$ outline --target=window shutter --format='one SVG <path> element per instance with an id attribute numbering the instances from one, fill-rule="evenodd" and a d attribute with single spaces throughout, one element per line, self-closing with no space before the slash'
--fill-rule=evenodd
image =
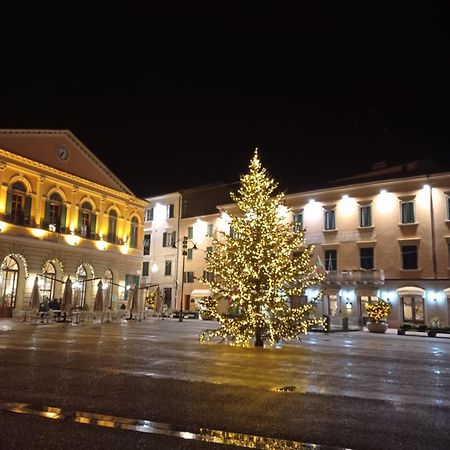
<path id="1" fill-rule="evenodd" d="M 81 233 L 82 219 L 82 213 L 81 209 L 79 209 L 78 216 L 78 220 L 77 229 L 79 233 Z"/>
<path id="2" fill-rule="evenodd" d="M 7 194 L 6 207 L 5 214 L 6 212 L 6 218 L 9 219 L 10 219 L 12 207 L 12 198 L 13 194 L 11 190 L 8 190 Z"/>
<path id="3" fill-rule="evenodd" d="M 24 214 L 24 225 L 30 225 L 31 205 L 32 199 L 30 195 L 27 195 L 25 199 Z"/>
<path id="4" fill-rule="evenodd" d="M 97 217 L 96 213 L 92 213 L 91 216 L 90 230 L 90 234 L 92 239 L 95 239 L 96 235 L 96 221 Z"/>
<path id="5" fill-rule="evenodd" d="M 48 200 L 46 200 L 45 205 L 45 211 L 44 220 L 43 224 L 45 228 L 48 228 L 50 217 L 50 201 Z"/>
<path id="6" fill-rule="evenodd" d="M 60 226 L 60 230 L 61 232 L 65 232 L 66 226 L 66 222 L 67 208 L 65 204 L 62 204 L 61 207 L 61 211 Z"/>

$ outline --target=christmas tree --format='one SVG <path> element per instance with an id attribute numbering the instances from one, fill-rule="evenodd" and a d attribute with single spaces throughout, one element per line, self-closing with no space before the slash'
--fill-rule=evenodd
<path id="1" fill-rule="evenodd" d="M 206 255 L 207 271 L 213 274 L 212 281 L 202 280 L 210 285 L 212 296 L 204 301 L 202 306 L 203 312 L 220 323 L 219 329 L 204 330 L 199 339 L 203 341 L 216 337 L 222 337 L 223 341 L 233 345 L 250 346 L 253 341 L 255 346 L 264 346 L 265 341 L 273 344 L 282 340 L 300 338 L 301 333 L 306 333 L 309 327 L 316 324 L 323 325 L 322 320 L 312 316 L 313 304 L 307 303 L 297 308 L 290 309 L 289 297 L 303 294 L 305 289 L 309 286 L 318 284 L 323 278 L 311 262 L 313 247 L 305 244 L 303 231 L 295 231 L 292 223 L 286 223 L 288 209 L 284 205 L 284 194 L 275 192 L 278 185 L 261 165 L 256 149 L 249 166 L 249 173 L 241 176 L 238 194 L 231 193 L 231 197 L 238 210 L 237 214 L 230 214 L 230 233 L 221 232 L 217 239 L 213 241 L 213 250 Z M 220 313 L 219 302 L 225 298 L 229 303 L 228 314 Z"/>

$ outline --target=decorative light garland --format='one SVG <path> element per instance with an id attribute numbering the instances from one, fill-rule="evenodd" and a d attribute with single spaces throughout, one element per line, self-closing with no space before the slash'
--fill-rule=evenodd
<path id="1" fill-rule="evenodd" d="M 6 268 L 6 261 L 8 257 L 12 258 L 13 259 L 20 259 L 22 262 L 24 267 L 25 273 L 25 278 L 28 278 L 29 276 L 28 266 L 25 258 L 20 254 L 8 254 L 4 259 L 1 265 L 1 270 L 5 270 Z"/>
<path id="2" fill-rule="evenodd" d="M 284 205 L 284 194 L 272 195 L 278 184 L 267 175 L 266 169 L 262 168 L 256 149 L 249 166 L 250 172 L 242 176 L 238 194 L 231 194 L 232 199 L 240 211 L 239 215 L 228 214 L 230 218 L 230 226 L 233 233 L 228 234 L 220 232 L 222 239 L 213 239 L 213 251 L 206 254 L 207 271 L 214 274 L 212 282 L 202 278 L 202 282 L 209 284 L 213 296 L 203 301 L 201 307 L 203 313 L 218 321 L 221 326 L 217 329 L 204 331 L 200 336 L 201 342 L 216 337 L 222 337 L 222 341 L 235 345 L 250 346 L 253 342 L 260 347 L 266 341 L 273 345 L 278 341 L 298 338 L 314 325 L 324 325 L 323 319 L 313 317 L 312 312 L 315 305 L 310 302 L 292 310 L 286 298 L 291 296 L 302 295 L 307 287 L 320 284 L 324 277 L 311 262 L 314 247 L 306 244 L 303 231 L 294 231 L 292 224 L 285 223 L 280 211 L 289 212 Z M 229 311 L 226 315 L 219 312 L 219 302 L 229 301 Z"/>

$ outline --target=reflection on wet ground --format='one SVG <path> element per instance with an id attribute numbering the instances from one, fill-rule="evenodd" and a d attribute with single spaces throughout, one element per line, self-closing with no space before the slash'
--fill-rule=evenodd
<path id="1" fill-rule="evenodd" d="M 212 326 L 199 321 L 149 320 L 121 325 L 34 325 L 0 322 L 0 397 L 7 401 L 22 401 L 6 410 L 62 420 L 68 415 L 68 421 L 62 424 L 86 423 L 108 428 L 127 429 L 182 438 L 181 442 L 234 442 L 246 448 L 318 448 L 304 442 L 377 450 L 381 448 L 411 448 L 422 439 L 421 448 L 447 448 L 446 425 L 450 412 L 450 339 L 357 332 L 324 334 L 312 333 L 302 337 L 302 342 L 288 341 L 280 348 L 237 348 L 211 342 L 199 344 L 198 335 L 201 330 Z M 29 404 L 57 404 L 65 410 L 41 408 L 34 410 Z M 105 411 L 112 416 L 69 412 L 70 411 Z M 149 418 L 143 421 L 120 420 L 120 416 Z M 405 447 L 394 442 L 400 428 Z M 386 435 L 392 436 L 391 446 L 383 445 Z M 321 433 L 323 426 L 334 433 Z M 88 429 L 93 433 L 105 431 L 93 428 Z M 47 385 L 50 373 L 54 382 Z M 146 437 L 137 433 L 128 433 L 133 436 Z M 372 446 L 367 446 L 367 436 Z"/>
<path id="2" fill-rule="evenodd" d="M 45 406 L 41 407 L 23 403 L 5 402 L 0 402 L 0 410 L 10 412 L 33 415 L 56 420 L 71 420 L 77 423 L 110 428 L 118 428 L 138 432 L 162 435 L 188 440 L 194 440 L 217 444 L 232 445 L 247 448 L 270 450 L 274 449 L 285 450 L 351 450 L 338 447 L 333 447 L 253 435 L 220 430 L 214 430 L 203 428 L 187 431 L 174 429 L 170 424 L 146 420 L 134 419 L 101 414 L 77 411 L 71 412 L 63 412 L 61 408 Z"/>

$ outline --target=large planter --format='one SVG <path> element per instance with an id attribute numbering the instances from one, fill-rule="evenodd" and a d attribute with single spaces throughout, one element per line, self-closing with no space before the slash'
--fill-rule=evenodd
<path id="1" fill-rule="evenodd" d="M 388 327 L 388 323 L 385 321 L 375 322 L 371 321 L 367 321 L 366 325 L 369 332 L 378 333 L 384 333 L 387 331 Z"/>

